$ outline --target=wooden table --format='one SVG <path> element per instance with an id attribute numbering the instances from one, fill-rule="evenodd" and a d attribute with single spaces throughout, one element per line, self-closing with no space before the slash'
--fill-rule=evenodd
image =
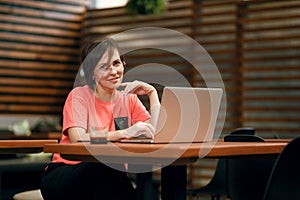
<path id="1" fill-rule="evenodd" d="M 89 161 L 96 161 L 100 159 L 101 162 L 118 163 L 127 163 L 137 165 L 162 165 L 161 184 L 161 191 L 162 199 L 165 200 L 186 199 L 186 165 L 203 157 L 207 158 L 238 157 L 254 156 L 256 157 L 277 156 L 287 144 L 288 140 L 282 140 L 278 141 L 274 140 L 265 143 L 257 142 L 224 142 L 219 140 L 209 143 L 198 143 L 188 144 L 184 143 L 176 144 L 138 144 L 110 143 L 102 145 L 94 145 L 87 143 L 65 144 L 46 144 L 44 148 L 44 152 L 49 153 L 60 153 L 64 158 L 72 160 Z M 165 164 L 172 161 L 172 165 L 167 165 Z M 142 198 L 147 199 L 147 194 Z"/>
<path id="2" fill-rule="evenodd" d="M 12 132 L 6 132 L 0 131 L 0 140 L 31 140 L 50 139 L 54 139 L 58 140 L 61 139 L 61 132 L 33 132 L 29 135 L 16 135 Z"/>
<path id="3" fill-rule="evenodd" d="M 39 153 L 43 151 L 45 143 L 46 144 L 57 144 L 58 142 L 58 140 L 49 139 L 45 140 L 0 140 L 0 154 L 12 154 L 25 153 L 23 154 L 30 153 Z"/>

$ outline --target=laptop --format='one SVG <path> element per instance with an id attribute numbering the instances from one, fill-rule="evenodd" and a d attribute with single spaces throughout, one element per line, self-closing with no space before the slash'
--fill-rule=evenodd
<path id="1" fill-rule="evenodd" d="M 210 142 L 213 138 L 222 97 L 223 89 L 219 88 L 210 88 L 188 87 L 170 87 L 166 86 L 163 91 L 161 102 L 161 105 L 157 119 L 150 120 L 158 122 L 152 125 L 157 128 L 153 139 L 147 138 L 134 138 L 121 140 L 118 142 L 135 143 L 180 143 L 203 142 Z"/>

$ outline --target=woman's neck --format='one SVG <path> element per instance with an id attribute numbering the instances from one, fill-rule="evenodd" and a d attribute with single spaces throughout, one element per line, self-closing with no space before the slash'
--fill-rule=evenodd
<path id="1" fill-rule="evenodd" d="M 94 92 L 94 95 L 100 100 L 104 102 L 109 102 L 114 101 L 115 98 L 113 97 L 115 96 L 113 91 L 107 91 L 101 88 L 97 87 Z"/>

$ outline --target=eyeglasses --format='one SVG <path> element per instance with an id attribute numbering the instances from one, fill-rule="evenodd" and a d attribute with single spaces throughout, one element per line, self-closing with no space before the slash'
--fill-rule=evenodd
<path id="1" fill-rule="evenodd" d="M 98 72 L 105 73 L 103 72 L 108 72 L 112 69 L 114 69 L 118 71 L 122 69 L 123 69 L 124 66 L 121 60 L 118 59 L 114 61 L 110 64 L 104 64 L 98 65 L 95 67 L 95 71 Z"/>

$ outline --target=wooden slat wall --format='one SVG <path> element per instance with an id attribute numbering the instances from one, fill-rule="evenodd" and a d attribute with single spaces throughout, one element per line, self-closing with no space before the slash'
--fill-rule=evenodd
<path id="1" fill-rule="evenodd" d="M 91 10 L 87 13 L 84 23 L 83 40 L 89 39 L 93 37 L 103 37 L 133 28 L 155 26 L 173 29 L 192 37 L 208 51 L 217 65 L 222 75 L 226 88 L 227 99 L 226 122 L 222 132 L 226 133 L 239 126 L 254 126 L 261 135 L 268 137 L 289 137 L 299 133 L 299 128 L 299 74 L 299 13 L 299 1 L 256 1 L 246 2 L 217 0 L 213 1 L 204 0 L 197 3 L 190 1 L 172 1 L 166 14 L 159 17 L 151 16 L 129 16 L 123 8 L 100 10 Z M 44 1 L 0 0 L 0 73 L 1 77 L 0 86 L 0 113 L 58 113 L 67 91 L 72 87 L 74 77 L 78 67 L 78 59 L 80 36 L 80 28 L 82 17 L 87 1 L 74 1 L 62 0 Z M 195 74 L 190 65 L 182 59 L 167 52 L 150 49 L 131 52 L 126 55 L 128 68 L 140 65 L 151 57 L 151 61 L 173 67 L 184 75 L 195 86 L 202 86 L 203 82 L 200 76 Z"/>
<path id="2" fill-rule="evenodd" d="M 81 24 L 88 0 L 77 0 L 73 1 L 65 0 L 40 1 L 26 0 L 0 0 L 0 107 L 0 114 L 32 114 L 61 115 L 61 109 L 66 96 L 68 92 L 73 86 L 74 80 L 79 64 Z"/>
<path id="3" fill-rule="evenodd" d="M 244 64 L 242 69 L 243 73 L 243 122 L 245 126 L 252 126 L 256 128 L 258 133 L 264 137 L 275 137 L 286 138 L 293 137 L 300 134 L 300 49 L 300 14 L 300 1 L 278 1 L 274 2 L 265 1 L 261 2 L 250 2 L 244 6 L 244 10 L 239 20 L 243 29 L 243 35 L 240 39 L 243 44 L 241 51 L 243 52 L 241 59 Z"/>
<path id="4" fill-rule="evenodd" d="M 239 67 L 241 64 L 239 60 L 239 55 L 237 38 L 239 38 L 239 34 L 237 30 L 239 26 L 237 22 L 238 14 L 237 4 L 233 1 L 222 1 L 220 0 L 214 1 L 205 0 L 195 3 L 193 7 L 194 11 L 194 23 L 193 38 L 201 45 L 205 48 L 215 63 L 222 77 L 223 82 L 225 86 L 226 98 L 227 103 L 226 107 L 222 103 L 220 111 L 220 115 L 226 115 L 225 121 L 224 125 L 219 121 L 216 128 L 221 129 L 223 135 L 227 134 L 234 129 L 242 126 L 241 117 L 241 78 L 240 80 L 241 74 Z M 198 187 L 206 185 L 210 180 L 214 173 L 217 161 L 213 159 L 202 159 L 199 161 L 189 166 L 189 171 L 188 176 L 189 178 L 188 187 Z M 193 77 L 193 86 L 205 87 L 205 83 L 202 77 L 198 74 Z M 218 81 L 212 73 L 210 80 L 214 81 Z M 203 199 L 210 199 L 210 196 L 204 196 Z"/>
<path id="5" fill-rule="evenodd" d="M 217 1 L 201 1 L 194 5 L 194 34 L 193 36 L 196 41 L 206 49 L 218 68 L 224 82 L 227 101 L 227 106 L 222 105 L 220 111 L 220 115 L 226 115 L 226 119 L 224 124 L 223 128 L 221 123 L 217 128 L 222 128 L 223 134 L 228 134 L 235 127 L 240 127 L 242 124 L 240 120 L 240 88 L 240 80 L 239 61 L 236 41 L 237 39 L 237 11 L 236 4 L 232 1 Z M 194 77 L 193 84 L 195 86 L 205 86 L 203 79 L 199 75 Z M 210 78 L 214 81 L 215 77 L 213 73 Z"/>
<path id="6" fill-rule="evenodd" d="M 247 126 L 254 127 L 259 135 L 265 138 L 275 137 L 284 138 L 294 137 L 300 133 L 300 106 L 299 102 L 300 98 L 300 74 L 299 45 L 300 21 L 299 14 L 300 8 L 299 1 L 202 1 L 196 5 L 197 17 L 195 39 L 207 49 L 221 71 L 224 82 L 226 86 L 227 104 L 226 122 L 223 131 L 226 134 L 235 127 Z M 191 185 L 204 185 L 206 177 L 200 174 L 207 169 L 206 162 L 201 161 L 191 166 L 190 175 Z M 199 79 L 194 82 L 201 86 L 202 80 Z"/>

